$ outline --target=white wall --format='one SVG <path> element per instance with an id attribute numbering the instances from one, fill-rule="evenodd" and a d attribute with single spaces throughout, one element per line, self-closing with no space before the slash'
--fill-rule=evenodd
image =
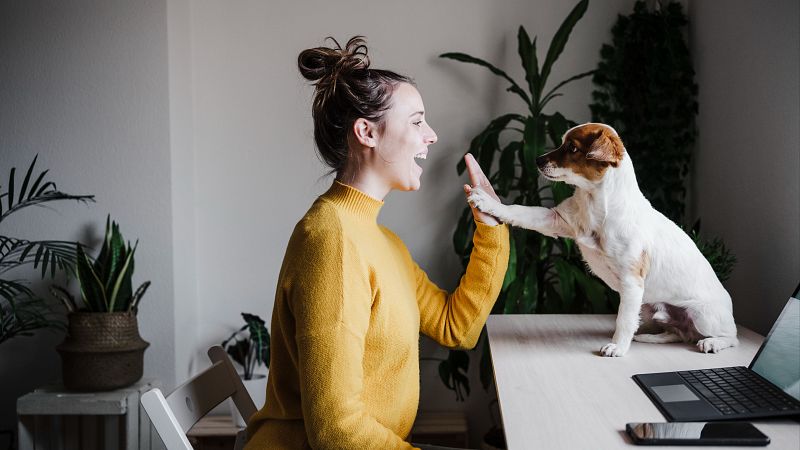
<path id="1" fill-rule="evenodd" d="M 721 236 L 739 260 L 727 285 L 733 297 L 735 316 L 739 322 L 761 333 L 766 333 L 800 280 L 800 5 L 796 0 L 777 0 L 764 3 L 745 0 L 708 1 L 690 1 L 692 51 L 699 88 L 699 136 L 694 171 L 694 194 L 695 214 L 702 218 L 702 230 L 707 236 Z"/>
<path id="2" fill-rule="evenodd" d="M 152 285 L 142 301 L 139 316 L 141 335 L 152 344 L 145 353 L 145 375 L 173 383 L 175 328 L 173 323 L 172 280 L 171 184 L 169 142 L 166 5 L 165 1 L 0 1 L 0 181 L 4 188 L 10 168 L 15 165 L 21 178 L 35 154 L 39 153 L 38 168 L 50 170 L 48 177 L 66 192 L 96 195 L 96 204 L 63 203 L 52 205 L 54 210 L 28 207 L 3 222 L 0 234 L 29 239 L 64 239 L 96 244 L 102 235 L 107 212 L 120 223 L 124 237 L 132 241 L 139 238 L 134 283 L 152 279 Z M 54 348 L 63 338 L 61 334 L 39 333 L 33 338 L 20 337 L 0 345 L 0 429 L 13 426 L 15 398 L 42 384 L 56 382 L 60 377 L 60 360 Z M 14 275 L 25 277 L 29 272 Z"/>

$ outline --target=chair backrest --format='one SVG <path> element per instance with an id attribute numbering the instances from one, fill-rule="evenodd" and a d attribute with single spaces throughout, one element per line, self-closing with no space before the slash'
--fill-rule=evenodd
<path id="1" fill-rule="evenodd" d="M 255 405 L 223 348 L 215 345 L 207 351 L 213 365 L 179 386 L 165 397 L 157 387 L 143 394 L 141 402 L 156 430 L 169 450 L 193 450 L 186 436 L 187 431 L 212 409 L 228 398 L 232 398 L 242 417 L 249 418 L 257 411 Z"/>

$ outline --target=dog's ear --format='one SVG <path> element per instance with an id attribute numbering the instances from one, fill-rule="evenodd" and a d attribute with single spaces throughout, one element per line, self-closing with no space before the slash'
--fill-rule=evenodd
<path id="1" fill-rule="evenodd" d="M 622 159 L 624 151 L 623 143 L 617 135 L 609 131 L 604 129 L 593 142 L 586 156 L 587 158 L 610 163 L 616 165 Z"/>

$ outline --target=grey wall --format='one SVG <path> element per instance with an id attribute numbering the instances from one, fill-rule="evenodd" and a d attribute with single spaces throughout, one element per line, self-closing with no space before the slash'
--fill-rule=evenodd
<path id="1" fill-rule="evenodd" d="M 708 1 L 690 1 L 691 44 L 699 88 L 699 136 L 694 171 L 694 213 L 702 219 L 703 234 L 722 237 L 739 260 L 727 285 L 733 297 L 735 318 L 741 323 L 761 333 L 766 333 L 800 279 L 800 4 L 795 0 L 760 2 L 745 0 Z"/>
<path id="2" fill-rule="evenodd" d="M 54 204 L 53 209 L 31 208 L 18 212 L 2 223 L 0 234 L 29 239 L 64 239 L 96 244 L 104 231 L 106 213 L 120 222 L 124 236 L 131 241 L 139 238 L 134 283 L 152 279 L 152 285 L 142 301 L 139 315 L 141 335 L 153 345 L 145 353 L 145 374 L 173 382 L 175 329 L 172 296 L 172 238 L 166 5 L 165 1 L 111 2 L 105 0 L 72 2 L 23 0 L 0 2 L 0 170 L 3 188 L 12 165 L 23 175 L 34 155 L 39 154 L 38 168 L 50 170 L 49 177 L 65 192 L 95 194 L 97 203 L 86 205 L 71 203 Z M 0 346 L 0 429 L 13 425 L 15 398 L 42 384 L 60 379 L 60 360 L 53 347 L 63 339 L 60 334 L 39 333 L 33 338 L 19 337 Z M 12 274 L 23 278 L 31 273 Z"/>

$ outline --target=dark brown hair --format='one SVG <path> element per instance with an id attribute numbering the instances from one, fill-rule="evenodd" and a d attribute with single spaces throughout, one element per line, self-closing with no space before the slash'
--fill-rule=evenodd
<path id="1" fill-rule="evenodd" d="M 371 69 L 364 36 L 355 36 L 349 40 L 343 49 L 334 38 L 329 37 L 335 47 L 319 47 L 303 50 L 298 57 L 298 67 L 303 76 L 314 83 L 315 89 L 312 111 L 315 141 L 319 153 L 324 162 L 338 173 L 344 166 L 348 156 L 347 136 L 355 120 L 362 118 L 381 124 L 384 113 L 390 106 L 391 95 L 398 83 L 414 83 L 410 78 L 387 70 Z"/>

